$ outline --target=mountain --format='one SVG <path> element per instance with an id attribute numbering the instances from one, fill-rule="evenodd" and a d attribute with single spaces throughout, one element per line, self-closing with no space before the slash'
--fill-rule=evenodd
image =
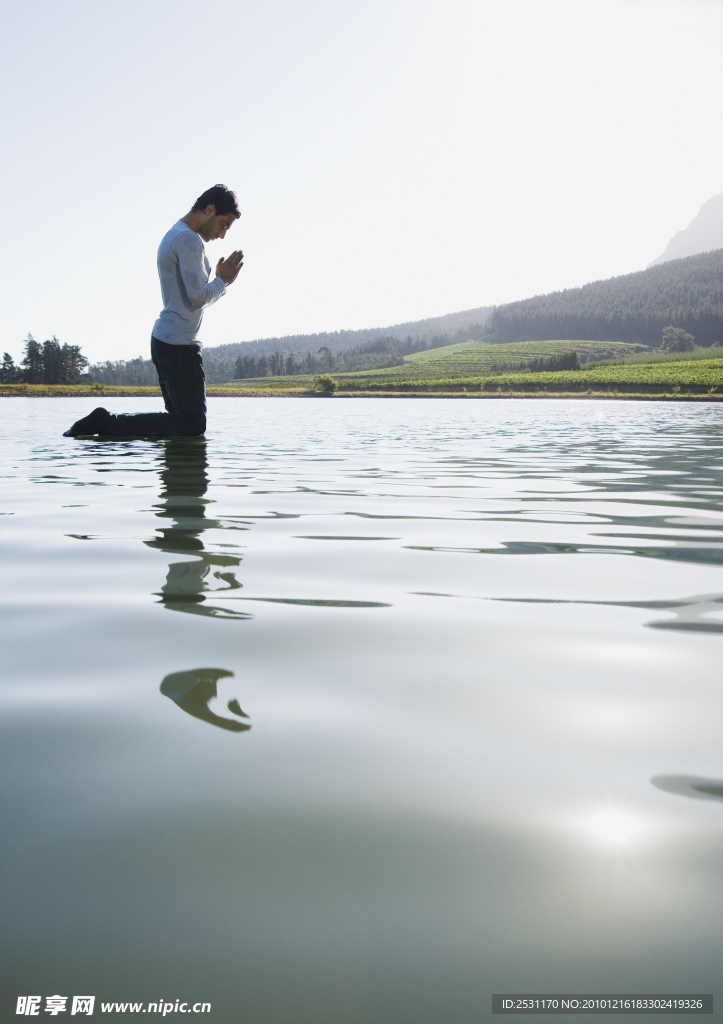
<path id="1" fill-rule="evenodd" d="M 699 345 L 706 346 L 723 341 L 723 249 L 666 262 L 642 271 L 496 307 L 488 320 L 484 341 L 502 342 L 552 339 L 622 341 L 658 346 L 661 342 L 663 328 L 670 325 L 682 328 L 693 335 Z"/>
<path id="2" fill-rule="evenodd" d="M 723 248 L 723 193 L 713 197 L 704 203 L 697 215 L 690 223 L 687 228 L 676 233 L 668 244 L 664 252 L 648 266 L 652 267 L 673 260 Z"/>

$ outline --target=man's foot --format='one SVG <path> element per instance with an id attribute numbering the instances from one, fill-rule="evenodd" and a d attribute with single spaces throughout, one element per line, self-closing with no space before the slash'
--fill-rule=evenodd
<path id="1" fill-rule="evenodd" d="M 77 421 L 73 426 L 63 433 L 63 437 L 73 437 L 79 435 L 91 435 L 104 433 L 103 428 L 106 424 L 106 419 L 110 415 L 106 409 L 102 407 L 98 407 L 85 417 Z"/>

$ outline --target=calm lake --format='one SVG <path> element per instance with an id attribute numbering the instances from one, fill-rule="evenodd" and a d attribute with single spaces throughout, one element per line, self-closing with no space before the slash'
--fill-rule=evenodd
<path id="1" fill-rule="evenodd" d="M 76 441 L 60 433 L 97 403 L 89 399 L 10 399 L 2 402 L 2 647 L 4 1020 L 14 1019 L 19 995 L 96 995 L 96 1002 L 211 1002 L 210 1020 L 248 1024 L 470 1024 L 490 1020 L 492 993 L 714 993 L 723 1007 L 723 856 L 723 406 L 593 401 L 211 399 L 207 439 Z M 155 410 L 154 399 L 110 399 L 112 411 Z"/>

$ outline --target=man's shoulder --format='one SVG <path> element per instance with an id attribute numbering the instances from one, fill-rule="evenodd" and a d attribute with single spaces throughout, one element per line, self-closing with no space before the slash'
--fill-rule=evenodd
<path id="1" fill-rule="evenodd" d="M 159 247 L 159 251 L 182 248 L 191 248 L 199 251 L 203 249 L 203 244 L 198 234 L 191 229 L 184 221 L 178 220 L 169 230 L 165 235 L 162 240 Z"/>

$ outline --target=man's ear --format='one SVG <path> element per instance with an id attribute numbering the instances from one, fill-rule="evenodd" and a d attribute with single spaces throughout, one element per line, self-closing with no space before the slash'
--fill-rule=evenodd
<path id="1" fill-rule="evenodd" d="M 214 217 L 216 214 L 216 209 L 214 204 L 208 204 L 205 208 L 203 212 L 206 217 Z"/>

